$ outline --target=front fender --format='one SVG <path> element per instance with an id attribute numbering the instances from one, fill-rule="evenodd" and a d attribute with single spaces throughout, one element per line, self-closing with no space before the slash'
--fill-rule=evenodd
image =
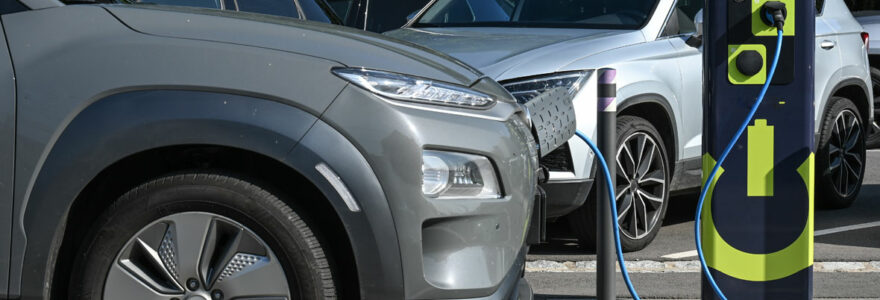
<path id="1" fill-rule="evenodd" d="M 373 169 L 359 150 L 345 137 L 329 125 L 319 120 L 290 154 L 286 158 L 284 162 L 291 165 L 306 177 L 310 178 L 332 204 L 343 222 L 353 249 L 359 278 L 360 294 L 363 299 L 404 299 L 404 285 L 403 270 L 397 232 L 386 195 Z M 316 165 L 323 162 L 334 171 L 353 195 L 360 211 L 356 213 L 347 207 L 340 195 L 316 169 Z"/>
<path id="2" fill-rule="evenodd" d="M 326 158 L 336 159 L 332 166 L 346 179 L 351 174 L 366 174 L 371 172 L 365 163 L 356 163 L 360 153 L 342 151 L 353 147 L 337 133 L 332 148 L 325 143 L 330 133 L 316 130 L 302 147 L 295 147 L 317 121 L 317 117 L 300 109 L 275 101 L 246 96 L 199 91 L 175 90 L 144 90 L 115 94 L 94 102 L 73 118 L 50 148 L 45 159 L 37 165 L 34 178 L 21 201 L 15 203 L 11 279 L 11 296 L 19 295 L 24 299 L 48 299 L 56 260 L 62 242 L 69 210 L 81 191 L 103 170 L 117 161 L 146 150 L 175 145 L 215 145 L 237 148 L 261 154 L 286 164 L 311 180 L 328 197 L 350 234 L 369 229 L 363 213 L 352 217 L 344 214 L 347 208 L 326 181 L 315 172 L 313 161 Z M 381 214 L 381 209 L 367 205 L 366 199 L 381 203 L 375 195 L 381 195 L 381 190 L 366 191 L 358 184 L 369 180 L 347 181 L 354 192 L 371 196 L 359 198 L 371 214 Z M 372 260 L 393 266 L 395 262 L 388 262 L 396 251 L 363 250 L 357 261 Z M 361 241 L 370 235 L 351 240 L 355 247 L 367 248 Z M 339 148 L 316 156 L 316 149 L 331 149 Z M 344 158 L 332 157 L 331 154 L 346 154 Z M 375 190 L 379 185 L 367 185 Z M 372 276 L 374 281 L 383 276 Z M 377 256 L 365 258 L 369 253 Z M 362 284 L 365 289 L 373 287 Z M 390 217 L 383 222 L 390 223 Z"/>

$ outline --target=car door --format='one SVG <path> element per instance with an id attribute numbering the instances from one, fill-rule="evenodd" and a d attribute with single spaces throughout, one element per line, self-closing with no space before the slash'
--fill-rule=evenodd
<path id="1" fill-rule="evenodd" d="M 8 279 L 9 272 L 11 236 L 13 204 L 13 174 L 14 152 L 15 97 L 14 84 L 14 75 L 5 35 L 0 22 L 0 46 L 0 298 L 7 298 L 9 280 Z"/>
<path id="2" fill-rule="evenodd" d="M 668 43 L 672 44 L 681 76 L 680 84 L 676 90 L 681 106 L 680 119 L 678 125 L 680 149 L 680 159 L 698 159 L 701 154 L 702 132 L 702 90 L 703 86 L 702 61 L 702 45 L 692 46 L 687 44 L 687 40 L 697 31 L 693 20 L 703 6 L 703 0 L 679 0 L 676 4 L 674 9 L 669 15 L 665 29 L 661 33 Z"/>
<path id="3" fill-rule="evenodd" d="M 818 1 L 816 2 L 818 12 L 815 25 L 816 34 L 815 51 L 815 104 L 817 120 L 819 116 L 823 113 L 826 102 L 829 97 L 834 84 L 841 81 L 836 71 L 840 69 L 842 64 L 842 60 L 839 49 L 839 40 L 836 32 L 833 27 L 828 24 L 825 18 L 822 16 L 824 1 Z"/>

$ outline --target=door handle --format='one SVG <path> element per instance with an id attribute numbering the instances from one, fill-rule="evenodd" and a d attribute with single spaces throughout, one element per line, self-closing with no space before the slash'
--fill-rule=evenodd
<path id="1" fill-rule="evenodd" d="M 826 50 L 829 50 L 835 47 L 836 46 L 836 42 L 826 40 L 820 43 L 820 47 Z"/>

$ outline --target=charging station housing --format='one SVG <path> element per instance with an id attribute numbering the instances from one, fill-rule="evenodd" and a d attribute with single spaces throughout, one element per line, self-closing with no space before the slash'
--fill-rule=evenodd
<path id="1" fill-rule="evenodd" d="M 730 299 L 810 299 L 812 294 L 814 162 L 814 69 L 815 3 L 811 1 L 782 0 L 772 4 L 786 6 L 782 45 L 777 69 L 764 100 L 759 107 L 744 136 L 738 140 L 710 186 L 702 214 L 701 237 L 707 265 L 718 286 Z M 704 33 L 704 90 L 703 175 L 708 174 L 722 151 L 733 138 L 766 81 L 777 41 L 777 28 L 770 22 L 766 22 L 765 0 L 726 0 L 722 1 L 706 1 L 706 29 Z M 702 294 L 704 299 L 717 299 L 716 295 L 704 275 Z"/>

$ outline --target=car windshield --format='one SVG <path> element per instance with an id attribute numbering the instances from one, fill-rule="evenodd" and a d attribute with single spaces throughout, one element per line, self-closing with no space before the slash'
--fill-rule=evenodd
<path id="1" fill-rule="evenodd" d="M 476 26 L 527 27 L 571 27 L 621 29 L 640 29 L 647 21 L 657 3 L 657 0 L 437 0 L 425 11 L 413 25 L 415 27 L 453 27 Z"/>
<path id="2" fill-rule="evenodd" d="M 844 1 L 855 17 L 876 15 L 880 15 L 880 0 L 847 0 Z"/>

